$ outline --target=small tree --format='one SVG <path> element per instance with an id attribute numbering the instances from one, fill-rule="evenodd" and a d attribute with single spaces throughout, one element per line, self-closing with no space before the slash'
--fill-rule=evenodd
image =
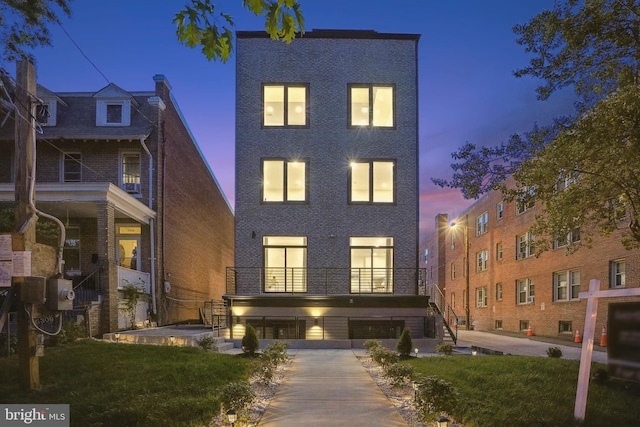
<path id="1" fill-rule="evenodd" d="M 399 354 L 401 358 L 407 358 L 411 353 L 413 346 L 410 330 L 409 328 L 405 327 L 402 332 L 398 342 L 397 341 L 396 349 Z"/>
<path id="2" fill-rule="evenodd" d="M 248 324 L 246 326 L 245 334 L 242 339 L 242 348 L 245 353 L 251 356 L 255 354 L 256 351 L 259 347 L 259 341 L 255 330 L 252 325 Z"/>

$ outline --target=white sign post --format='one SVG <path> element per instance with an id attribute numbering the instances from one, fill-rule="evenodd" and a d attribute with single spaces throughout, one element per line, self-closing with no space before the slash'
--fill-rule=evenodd
<path id="1" fill-rule="evenodd" d="M 600 290 L 600 280 L 596 279 L 590 280 L 589 291 L 579 293 L 579 299 L 587 299 L 587 303 L 581 355 L 577 389 L 574 413 L 574 417 L 583 421 L 585 416 L 591 365 L 597 313 L 598 299 L 602 298 L 640 296 L 640 288 L 628 288 L 622 289 Z"/>

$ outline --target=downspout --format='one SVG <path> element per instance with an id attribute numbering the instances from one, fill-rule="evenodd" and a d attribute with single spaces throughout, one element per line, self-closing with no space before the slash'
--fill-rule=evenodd
<path id="1" fill-rule="evenodd" d="M 157 314 L 156 288 L 155 253 L 155 220 L 150 217 L 150 247 L 151 255 L 150 259 L 151 267 L 150 276 L 151 282 L 150 286 L 151 290 L 152 308 L 153 315 Z M 153 164 L 153 157 L 144 141 L 146 137 L 141 137 L 140 140 L 141 145 L 148 157 L 148 174 L 149 178 L 148 201 L 148 208 L 153 209 Z"/>

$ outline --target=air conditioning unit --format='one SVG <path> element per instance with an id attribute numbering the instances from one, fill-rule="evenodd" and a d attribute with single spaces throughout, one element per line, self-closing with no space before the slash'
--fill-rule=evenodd
<path id="1" fill-rule="evenodd" d="M 140 184 L 138 183 L 124 183 L 123 185 L 123 189 L 128 193 L 136 194 L 140 193 Z"/>
<path id="2" fill-rule="evenodd" d="M 527 301 L 529 302 L 527 303 L 533 303 L 534 301 L 534 296 L 530 296 L 532 297 L 528 297 Z"/>
<path id="3" fill-rule="evenodd" d="M 526 256 L 526 252 L 522 252 L 520 253 L 519 254 L 519 258 L 526 258 L 527 254 Z"/>

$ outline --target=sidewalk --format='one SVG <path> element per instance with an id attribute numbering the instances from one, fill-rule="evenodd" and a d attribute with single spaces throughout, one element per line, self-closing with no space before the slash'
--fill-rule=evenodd
<path id="1" fill-rule="evenodd" d="M 581 344 L 565 343 L 561 341 L 549 338 L 539 337 L 516 336 L 497 333 L 474 331 L 458 330 L 458 341 L 456 347 L 464 347 L 463 352 L 470 352 L 472 346 L 496 351 L 500 351 L 506 354 L 532 356 L 547 357 L 546 350 L 550 347 L 559 347 L 562 351 L 564 359 L 576 360 L 580 360 L 581 354 Z M 606 347 L 601 347 L 594 344 L 594 350 L 592 354 L 592 361 L 605 364 L 607 363 L 607 358 Z"/>
<path id="2" fill-rule="evenodd" d="M 268 408 L 259 424 L 260 427 L 289 427 L 307 425 L 317 427 L 347 425 L 351 427 L 407 427 L 406 423 L 389 400 L 385 396 L 358 360 L 353 350 L 334 350 L 328 349 L 306 350 L 290 350 L 289 354 L 294 355 L 294 359 Z"/>

